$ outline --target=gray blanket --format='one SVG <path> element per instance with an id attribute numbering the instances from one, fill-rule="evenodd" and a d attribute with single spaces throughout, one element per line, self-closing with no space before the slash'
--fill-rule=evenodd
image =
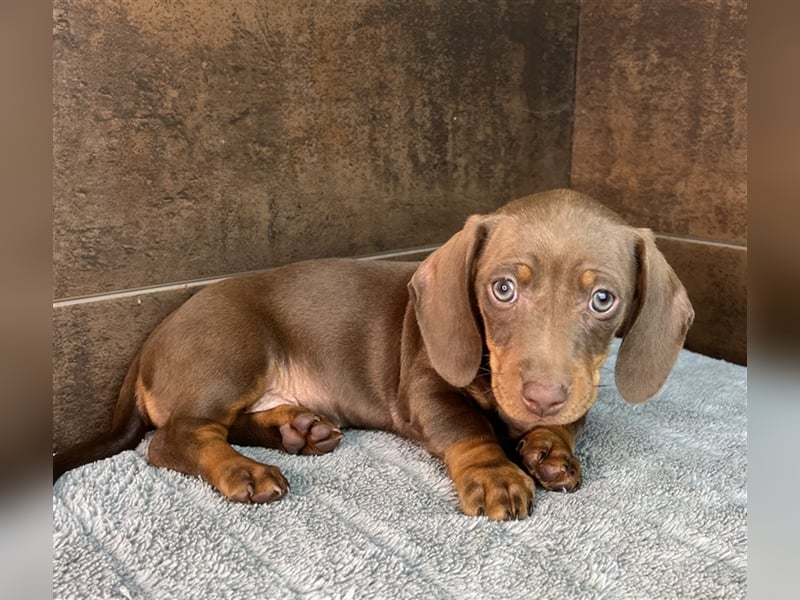
<path id="1" fill-rule="evenodd" d="M 604 384 L 576 449 L 584 470 L 584 485 L 573 494 L 538 491 L 533 516 L 524 521 L 497 523 L 461 515 L 453 488 L 441 463 L 413 444 L 386 433 L 350 430 L 335 452 L 321 457 L 298 457 L 258 448 L 242 448 L 248 456 L 279 466 L 292 484 L 290 495 L 275 504 L 256 506 L 230 504 L 201 480 L 148 466 L 143 457 L 146 440 L 136 449 L 67 473 L 53 490 L 54 544 L 54 598 L 390 598 L 395 599 L 482 598 L 744 598 L 746 589 L 746 369 L 684 350 L 666 386 L 658 397 L 640 406 L 625 405 L 613 386 L 613 355 L 604 369 Z"/>

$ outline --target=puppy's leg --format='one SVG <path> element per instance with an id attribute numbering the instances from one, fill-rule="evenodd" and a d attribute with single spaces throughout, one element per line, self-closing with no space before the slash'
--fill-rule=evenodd
<path id="1" fill-rule="evenodd" d="M 534 483 L 517 465 L 510 461 L 494 437 L 478 435 L 461 440 L 449 446 L 444 454 L 444 461 L 453 480 L 460 499 L 462 510 L 465 514 L 473 516 L 484 515 L 493 520 L 525 519 L 531 511 L 534 495 Z"/>
<path id="2" fill-rule="evenodd" d="M 543 487 L 550 490 L 562 490 L 570 492 L 576 490 L 580 485 L 582 478 L 580 463 L 574 455 L 575 437 L 583 428 L 584 417 L 577 422 L 562 426 L 541 426 L 535 428 L 523 436 L 519 442 L 517 450 L 526 468 Z"/>
<path id="3" fill-rule="evenodd" d="M 532 506 L 535 486 L 533 480 L 517 465 L 510 460 L 499 443 L 489 422 L 468 400 L 459 394 L 451 392 L 438 392 L 432 398 L 429 390 L 422 390 L 412 403 L 412 423 L 416 424 L 410 437 L 416 437 L 433 454 L 443 459 L 459 495 L 462 511 L 469 516 L 485 515 L 492 520 L 524 519 L 529 515 Z"/>
<path id="4" fill-rule="evenodd" d="M 254 461 L 236 452 L 226 440 L 229 429 L 223 424 L 209 419 L 173 415 L 164 426 L 156 430 L 149 447 L 149 461 L 156 466 L 169 468 L 191 475 L 198 475 L 231 500 L 239 502 L 265 503 L 281 498 L 288 490 L 288 484 L 278 468 Z"/>
<path id="5" fill-rule="evenodd" d="M 281 449 L 291 454 L 318 455 L 332 451 L 343 437 L 341 431 L 331 422 L 301 407 L 292 405 L 282 405 L 268 410 L 238 415 L 228 432 L 228 440 L 235 445 L 258 446 Z"/>

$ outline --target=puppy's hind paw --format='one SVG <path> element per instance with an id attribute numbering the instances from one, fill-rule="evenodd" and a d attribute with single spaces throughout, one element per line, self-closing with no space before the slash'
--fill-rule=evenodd
<path id="1" fill-rule="evenodd" d="M 281 435 L 283 448 L 288 452 L 293 454 L 316 455 L 331 452 L 339 443 L 343 437 L 342 432 L 331 422 L 311 412 L 303 412 L 294 416 L 292 420 L 280 426 L 279 430 Z"/>

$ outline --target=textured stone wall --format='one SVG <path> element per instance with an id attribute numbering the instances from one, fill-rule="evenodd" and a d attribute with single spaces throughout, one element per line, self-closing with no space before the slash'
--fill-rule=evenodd
<path id="1" fill-rule="evenodd" d="M 744 0 L 667 0 L 647 4 L 612 0 L 427 1 L 343 0 L 338 2 L 257 0 L 151 2 L 147 0 L 54 0 L 54 448 L 91 437 L 108 425 L 116 392 L 135 350 L 154 325 L 196 289 L 175 282 L 228 275 L 310 257 L 361 255 L 416 248 L 444 241 L 473 212 L 486 212 L 515 196 L 569 184 L 602 200 L 633 223 L 657 230 L 661 247 L 688 287 L 698 315 L 688 340 L 689 348 L 740 362 L 746 361 L 746 84 Z"/>
<path id="2" fill-rule="evenodd" d="M 116 292 L 252 270 L 310 257 L 362 255 L 441 243 L 472 213 L 489 211 L 513 197 L 569 183 L 578 0 L 494 2 L 343 0 L 337 2 L 257 0 L 152 2 L 148 0 L 55 0 L 54 5 L 54 441 L 56 448 L 93 435 L 108 424 L 116 391 L 135 349 L 156 323 L 191 292 L 182 289 L 152 290 L 121 298 Z M 107 294 L 76 303 L 73 298 L 94 294 Z"/>
<path id="3" fill-rule="evenodd" d="M 407 2 L 367 1 L 317 2 L 239 1 L 219 3 L 186 0 L 178 2 L 58 0 L 55 13 L 55 285 L 57 298 L 255 269 L 311 256 L 361 254 L 443 241 L 468 214 L 489 209 L 519 194 L 568 182 L 577 6 L 575 2 L 514 2 L 505 10 L 500 2 Z"/>
<path id="4" fill-rule="evenodd" d="M 669 0 L 647 3 L 618 0 L 581 0 L 571 183 L 575 188 L 595 196 L 637 225 L 649 227 L 661 234 L 659 244 L 686 285 L 696 310 L 696 319 L 686 344 L 694 350 L 740 362 L 746 362 L 747 148 L 746 1 Z"/>

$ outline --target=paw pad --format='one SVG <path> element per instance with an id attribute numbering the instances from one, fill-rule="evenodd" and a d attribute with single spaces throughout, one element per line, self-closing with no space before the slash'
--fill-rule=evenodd
<path id="1" fill-rule="evenodd" d="M 342 432 L 332 423 L 312 413 L 301 413 L 293 418 L 289 423 L 285 423 L 279 427 L 283 446 L 286 451 L 293 454 L 304 454 L 309 455 L 326 453 L 332 451 L 343 437 Z"/>

